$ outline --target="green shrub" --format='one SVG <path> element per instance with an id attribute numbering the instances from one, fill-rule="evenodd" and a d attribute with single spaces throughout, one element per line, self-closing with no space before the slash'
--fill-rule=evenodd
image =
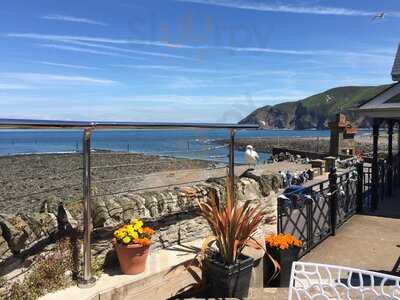
<path id="1" fill-rule="evenodd" d="M 37 299 L 45 294 L 66 288 L 72 283 L 71 279 L 66 276 L 66 272 L 71 270 L 72 266 L 72 259 L 68 248 L 67 241 L 63 240 L 56 244 L 56 249 L 50 253 L 44 256 L 41 256 L 25 278 L 19 282 L 15 282 L 10 288 L 8 292 L 8 299 L 13 300 L 32 300 Z"/>
<path id="2" fill-rule="evenodd" d="M 5 278 L 0 276 L 0 289 L 4 287 L 6 285 L 7 281 Z"/>
<path id="3" fill-rule="evenodd" d="M 73 248 L 77 249 L 81 249 L 81 241 L 77 240 L 72 241 L 67 239 L 57 242 L 55 248 L 46 255 L 39 257 L 37 261 L 29 272 L 22 281 L 13 283 L 8 289 L 6 300 L 35 300 L 48 293 L 54 292 L 58 290 L 65 289 L 73 283 L 72 276 L 66 275 L 78 270 L 75 263 L 83 261 L 81 252 L 73 251 Z M 103 265 L 102 260 L 94 257 L 92 260 L 92 274 L 96 277 L 100 277 L 103 270 Z M 79 275 L 82 275 L 82 268 L 80 268 Z M 1 287 L 1 277 L 0 279 L 0 289 Z M 72 243 L 75 245 L 71 247 Z M 0 300 L 2 299 L 0 294 Z"/>

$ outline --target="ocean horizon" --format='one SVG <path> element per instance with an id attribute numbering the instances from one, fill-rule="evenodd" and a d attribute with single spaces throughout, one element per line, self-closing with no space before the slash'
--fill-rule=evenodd
<path id="1" fill-rule="evenodd" d="M 183 158 L 213 160 L 225 162 L 227 158 L 227 145 L 219 145 L 215 141 L 229 138 L 229 131 L 224 129 L 206 130 L 187 129 L 183 130 L 101 130 L 93 132 L 92 143 L 92 149 L 99 151 L 127 152 Z M 80 152 L 82 148 L 82 130 L 0 130 L 0 156 L 53 153 L 73 153 Z M 329 130 L 238 130 L 235 138 L 255 138 L 280 137 L 284 138 L 291 137 L 329 137 Z M 243 163 L 243 154 L 236 150 L 236 163 Z M 260 159 L 265 160 L 269 158 L 269 153 L 260 153 Z"/>

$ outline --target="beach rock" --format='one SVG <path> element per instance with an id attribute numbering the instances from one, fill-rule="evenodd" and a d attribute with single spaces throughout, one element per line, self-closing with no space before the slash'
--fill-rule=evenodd
<path id="1" fill-rule="evenodd" d="M 263 177 L 267 178 L 264 180 L 268 181 L 273 191 L 278 192 L 279 189 L 283 187 L 283 181 L 282 176 L 281 176 L 278 174 L 267 174 L 265 175 L 261 175 L 262 179 Z"/>
<path id="2" fill-rule="evenodd" d="M 32 218 L 31 223 L 32 224 L 36 224 L 32 226 L 32 230 L 42 236 L 53 236 L 57 234 L 58 230 L 58 223 L 56 215 L 52 213 L 35 213 L 28 215 Z"/>
<path id="3" fill-rule="evenodd" d="M 103 227 L 106 221 L 110 218 L 108 212 L 106 205 L 103 199 L 103 198 L 98 197 L 94 197 L 92 203 L 92 214 L 93 224 L 95 228 L 99 227 Z"/>
<path id="4" fill-rule="evenodd" d="M 253 179 L 247 178 L 243 178 L 239 181 L 238 186 L 237 193 L 238 199 L 242 201 L 251 200 L 255 200 L 260 199 L 263 197 L 259 188 L 258 182 Z"/>
<path id="5" fill-rule="evenodd" d="M 226 184 L 226 177 L 219 178 L 219 177 L 217 178 L 210 178 L 206 180 L 207 183 L 216 184 L 221 186 L 225 186 Z"/>
<path id="6" fill-rule="evenodd" d="M 154 193 L 150 192 L 144 192 L 146 193 L 141 193 L 141 195 L 145 200 L 145 206 L 150 213 L 151 218 L 155 218 L 159 216 L 158 209 L 159 209 L 158 205 L 158 201 Z"/>
<path id="7" fill-rule="evenodd" d="M 38 240 L 44 236 L 44 233 L 41 227 L 41 225 L 37 218 L 34 216 L 39 213 L 26 213 L 28 214 L 22 213 L 24 214 L 19 214 L 19 215 L 28 225 L 31 231 L 35 238 L 36 239 Z"/>
<path id="8" fill-rule="evenodd" d="M 59 203 L 63 201 L 58 197 L 53 195 L 52 195 L 42 202 L 41 207 L 39 212 L 44 213 L 51 213 L 56 214 L 57 212 Z"/>
<path id="9" fill-rule="evenodd" d="M 122 208 L 122 221 L 125 223 L 129 222 L 131 219 L 136 218 L 140 218 L 137 207 L 136 202 L 131 199 L 126 195 L 120 195 L 116 200 L 118 203 Z"/>
<path id="10" fill-rule="evenodd" d="M 84 208 L 83 201 L 81 200 L 74 200 L 76 201 L 68 202 L 64 202 L 64 206 L 68 211 L 71 215 L 73 219 L 75 219 L 78 223 L 78 227 L 82 225 L 81 224 L 83 219 L 83 212 Z M 92 199 L 92 203 L 93 203 L 96 197 L 93 197 Z"/>
<path id="11" fill-rule="evenodd" d="M 116 200 L 122 208 L 122 219 L 125 223 L 130 221 L 131 219 L 136 218 L 146 218 L 150 217 L 150 213 L 149 212 L 146 208 L 144 202 L 145 204 L 145 199 L 139 195 L 137 194 L 127 193 L 129 194 L 123 194 L 119 196 Z"/>
<path id="12" fill-rule="evenodd" d="M 0 215 L 0 225 L 2 232 L 2 236 L 7 242 L 8 246 L 11 250 L 13 254 L 17 254 L 23 249 L 24 249 L 28 241 L 30 230 L 27 224 L 23 220 L 20 216 L 16 216 Z"/>
<path id="13" fill-rule="evenodd" d="M 258 182 L 262 195 L 265 197 L 269 196 L 271 191 L 273 190 L 271 183 L 270 177 L 267 175 L 261 175 L 258 180 Z"/>
<path id="14" fill-rule="evenodd" d="M 265 205 L 266 215 L 264 218 L 264 223 L 267 224 L 276 224 L 277 216 L 277 193 L 273 191 L 271 191 L 270 195 L 266 198 L 264 200 Z"/>
<path id="15" fill-rule="evenodd" d="M 146 206 L 146 199 L 140 194 L 129 194 L 129 198 L 131 199 L 134 204 L 135 202 L 136 210 L 136 214 L 135 216 L 142 218 L 147 218 L 151 217 L 151 215 L 150 211 Z"/>
<path id="16" fill-rule="evenodd" d="M 276 191 L 280 188 L 279 183 L 280 185 L 280 179 L 278 179 L 278 175 L 267 174 L 257 175 L 250 171 L 246 171 L 240 176 L 243 178 L 249 178 L 254 180 L 258 183 L 261 194 L 263 197 L 267 197 L 270 193 L 272 190 Z"/>
<path id="17" fill-rule="evenodd" d="M 185 211 L 192 210 L 196 209 L 197 205 L 197 201 L 203 198 L 204 197 L 202 189 L 199 187 L 192 186 L 194 187 L 183 187 L 178 190 L 177 201 L 177 211 Z"/>
<path id="18" fill-rule="evenodd" d="M 174 201 L 173 197 L 167 192 L 154 192 L 153 195 L 157 200 L 158 206 L 158 214 L 161 215 L 166 216 L 178 211 L 180 209 L 177 205 L 177 201 Z"/>
<path id="19" fill-rule="evenodd" d="M 57 216 L 58 228 L 59 232 L 64 234 L 71 233 L 77 230 L 79 225 L 77 220 L 73 218 L 71 213 L 65 208 L 62 202 L 60 202 L 58 207 Z"/>
<path id="20" fill-rule="evenodd" d="M 104 226 L 115 226 L 119 225 L 123 223 L 123 209 L 121 205 L 116 201 L 117 196 L 110 196 L 105 198 L 104 202 L 108 212 L 109 217 L 105 220 Z"/>
<path id="21" fill-rule="evenodd" d="M 1 263 L 9 257 L 12 256 L 12 252 L 8 245 L 7 241 L 6 241 L 2 235 L 0 235 L 0 263 Z"/>

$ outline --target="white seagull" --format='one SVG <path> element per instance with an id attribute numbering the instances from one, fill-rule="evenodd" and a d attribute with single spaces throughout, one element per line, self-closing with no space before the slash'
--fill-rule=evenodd
<path id="1" fill-rule="evenodd" d="M 245 159 L 245 163 L 249 165 L 249 170 L 251 166 L 254 166 L 253 170 L 254 169 L 256 165 L 258 160 L 259 160 L 259 156 L 257 152 L 254 149 L 253 151 L 253 146 L 249 145 L 246 146 Z"/>

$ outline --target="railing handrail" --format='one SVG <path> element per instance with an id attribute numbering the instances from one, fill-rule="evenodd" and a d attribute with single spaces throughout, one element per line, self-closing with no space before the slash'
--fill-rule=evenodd
<path id="1" fill-rule="evenodd" d="M 329 179 L 323 179 L 321 180 L 310 184 L 304 183 L 306 184 L 302 185 L 302 190 L 307 191 L 311 191 L 314 187 L 324 185 L 328 183 L 329 183 Z M 352 172 L 357 169 L 355 167 L 351 167 L 343 171 L 337 173 L 338 179 L 341 177 L 351 173 Z M 288 193 L 283 193 L 283 190 L 279 195 L 285 194 L 284 195 L 286 196 L 298 193 L 298 190 Z"/>
<path id="2" fill-rule="evenodd" d="M 260 125 L 252 124 L 219 123 L 191 123 L 181 122 L 183 123 L 175 122 L 125 122 L 103 121 L 80 121 L 58 120 L 46 120 L 24 119 L 4 119 L 0 118 L 0 128 L 15 129 L 25 129 L 46 128 L 50 129 L 59 128 L 81 128 L 104 129 L 177 129 L 182 128 L 221 129 L 258 129 Z"/>
<path id="3" fill-rule="evenodd" d="M 80 121 L 58 120 L 11 119 L 9 118 L 0 118 L 0 129 L 83 129 L 83 161 L 83 198 L 84 240 L 83 244 L 84 264 L 83 276 L 79 282 L 79 286 L 87 288 L 93 285 L 95 281 L 91 271 L 91 234 L 92 230 L 91 205 L 92 192 L 91 185 L 91 165 L 90 161 L 91 151 L 91 134 L 93 130 L 100 129 L 228 129 L 230 138 L 229 149 L 228 179 L 231 181 L 231 193 L 235 194 L 233 182 L 234 178 L 235 134 L 236 130 L 251 129 L 258 129 L 259 125 L 249 124 L 211 123 L 184 123 L 162 122 L 132 122 Z"/>

